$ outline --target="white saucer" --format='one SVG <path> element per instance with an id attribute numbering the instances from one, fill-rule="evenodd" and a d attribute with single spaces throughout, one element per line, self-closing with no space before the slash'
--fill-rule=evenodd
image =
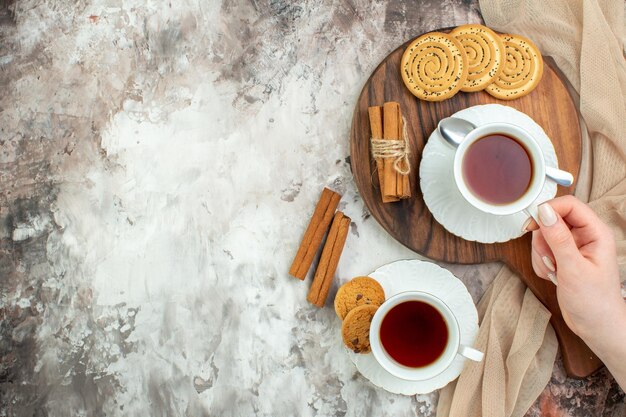
<path id="1" fill-rule="evenodd" d="M 386 298 L 401 292 L 418 290 L 431 293 L 445 302 L 457 317 L 460 329 L 460 343 L 469 346 L 473 346 L 478 330 L 478 314 L 472 299 L 464 284 L 448 271 L 431 262 L 415 260 L 402 260 L 382 266 L 368 276 L 377 280 L 384 289 Z M 409 381 L 395 377 L 382 368 L 371 353 L 367 354 L 357 354 L 346 348 L 349 357 L 355 364 L 360 373 L 374 384 L 392 393 L 410 395 L 429 393 L 446 385 L 458 377 L 463 369 L 465 358 L 458 354 L 449 367 L 443 372 L 434 378 L 423 381 Z"/>
<path id="2" fill-rule="evenodd" d="M 436 129 L 431 135 L 423 151 L 420 166 L 420 184 L 424 200 L 434 218 L 450 232 L 466 240 L 485 243 L 504 242 L 522 236 L 522 226 L 528 217 L 523 212 L 505 216 L 491 215 L 478 210 L 463 198 L 454 181 L 453 166 L 455 150 L 442 139 Z M 471 122 L 477 126 L 488 123 L 503 122 L 515 124 L 526 130 L 536 139 L 544 153 L 546 165 L 552 167 L 558 167 L 557 157 L 551 141 L 542 128 L 529 116 L 510 107 L 497 104 L 489 104 L 470 107 L 452 115 Z M 557 187 L 553 181 L 546 181 L 537 202 L 540 203 L 551 199 L 556 195 Z"/>

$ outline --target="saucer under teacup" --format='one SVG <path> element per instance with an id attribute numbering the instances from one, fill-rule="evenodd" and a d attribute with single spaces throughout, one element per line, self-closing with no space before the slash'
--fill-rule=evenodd
<path id="1" fill-rule="evenodd" d="M 528 216 L 523 212 L 502 216 L 488 214 L 471 205 L 460 193 L 454 179 L 453 166 L 456 149 L 445 143 L 436 129 L 431 135 L 422 153 L 420 165 L 420 185 L 425 203 L 436 220 L 451 233 L 467 240 L 485 243 L 505 242 L 523 235 L 522 227 Z M 552 142 L 541 127 L 529 116 L 513 108 L 497 104 L 488 104 L 471 107 L 457 112 L 453 116 L 472 122 L 476 127 L 489 123 L 508 123 L 516 125 L 529 132 L 538 143 L 543 152 L 546 166 L 557 168 L 558 162 Z M 546 181 L 536 201 L 540 203 L 551 199 L 556 195 L 557 187 L 553 181 Z"/>
<path id="2" fill-rule="evenodd" d="M 434 263 L 416 260 L 401 260 L 382 266 L 369 275 L 380 283 L 384 290 L 387 299 L 399 293 L 409 291 L 423 291 L 434 295 L 442 300 L 450 308 L 457 318 L 460 331 L 460 343 L 465 345 L 472 346 L 478 333 L 478 315 L 473 301 L 465 285 L 450 272 Z M 389 373 L 377 362 L 372 353 L 364 354 L 357 354 L 346 348 L 349 356 L 361 374 L 375 385 L 395 394 L 411 395 L 429 393 L 446 385 L 458 377 L 462 370 L 466 359 L 458 354 L 450 365 L 440 374 L 430 379 L 419 381 L 412 381 L 401 379 Z"/>

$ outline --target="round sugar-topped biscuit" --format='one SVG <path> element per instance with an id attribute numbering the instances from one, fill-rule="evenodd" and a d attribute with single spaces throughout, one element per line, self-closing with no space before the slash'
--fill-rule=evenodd
<path id="1" fill-rule="evenodd" d="M 440 101 L 451 97 L 459 91 L 467 78 L 468 70 L 467 57 L 460 42 L 448 34 L 437 32 L 432 32 L 423 35 L 412 41 L 406 49 L 402 57 L 400 71 L 405 86 L 418 98 L 429 101 Z"/>
<path id="2" fill-rule="evenodd" d="M 499 99 L 506 100 L 512 100 L 529 94 L 537 85 L 541 79 L 543 71 L 543 60 L 541 54 L 536 46 L 528 39 L 519 35 L 508 35 L 502 35 L 505 47 L 505 60 L 503 68 L 500 74 L 492 84 L 488 85 L 485 89 L 489 94 Z"/>
<path id="3" fill-rule="evenodd" d="M 495 81 L 500 74 L 503 67 L 505 47 L 503 41 L 499 35 L 489 28 L 485 26 L 477 24 L 460 25 L 449 33 L 460 42 L 467 56 L 468 64 L 468 73 L 467 78 L 461 87 L 461 91 L 469 92 L 480 91 Z"/>

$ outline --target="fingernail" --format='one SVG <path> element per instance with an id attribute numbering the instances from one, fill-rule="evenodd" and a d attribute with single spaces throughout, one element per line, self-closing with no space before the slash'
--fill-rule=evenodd
<path id="1" fill-rule="evenodd" d="M 552 272 L 555 272 L 556 269 L 554 264 L 552 260 L 548 257 L 547 256 L 543 256 L 542 259 L 547 268 Z"/>
<path id="2" fill-rule="evenodd" d="M 522 228 L 522 232 L 526 232 L 528 227 L 532 221 L 533 219 L 530 217 L 523 223 Z"/>
<path id="3" fill-rule="evenodd" d="M 540 220 L 543 225 L 548 227 L 554 225 L 557 221 L 557 217 L 555 212 L 551 206 L 547 202 L 538 207 L 539 215 Z"/>
<path id="4" fill-rule="evenodd" d="M 553 283 L 556 287 L 558 284 L 557 279 L 555 274 L 551 273 L 548 273 L 547 276 Z"/>

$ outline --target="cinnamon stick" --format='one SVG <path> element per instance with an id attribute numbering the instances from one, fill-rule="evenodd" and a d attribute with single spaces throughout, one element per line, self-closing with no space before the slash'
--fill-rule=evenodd
<path id="1" fill-rule="evenodd" d="M 386 102 L 383 106 L 383 138 L 387 140 L 397 140 L 401 137 L 398 135 L 399 117 L 400 108 L 398 102 Z M 394 167 L 394 160 L 385 157 L 383 160 L 384 170 L 383 180 L 384 182 L 384 196 L 397 198 L 402 193 L 398 193 L 397 184 L 397 173 Z"/>
<path id="2" fill-rule="evenodd" d="M 406 199 L 411 197 L 411 189 L 410 184 L 409 175 L 401 175 L 402 189 L 402 193 L 400 197 L 402 199 Z"/>
<path id="3" fill-rule="evenodd" d="M 324 236 L 333 217 L 341 196 L 337 193 L 327 188 L 324 188 L 303 237 L 295 257 L 289 270 L 289 274 L 303 281 L 320 246 Z"/>
<path id="4" fill-rule="evenodd" d="M 383 110 L 381 106 L 373 106 L 368 108 L 371 132 L 371 137 L 375 139 L 383 139 Z M 384 176 L 384 165 L 383 158 L 375 158 L 379 182 L 379 187 L 383 203 L 394 202 L 399 200 L 396 196 L 386 196 L 384 191 L 385 187 Z"/>
<path id="5" fill-rule="evenodd" d="M 351 219 L 339 211 L 335 215 L 325 244 L 320 259 L 314 278 L 307 297 L 307 300 L 318 307 L 324 307 L 328 293 L 333 281 L 334 275 L 342 253 L 349 229 Z"/>

